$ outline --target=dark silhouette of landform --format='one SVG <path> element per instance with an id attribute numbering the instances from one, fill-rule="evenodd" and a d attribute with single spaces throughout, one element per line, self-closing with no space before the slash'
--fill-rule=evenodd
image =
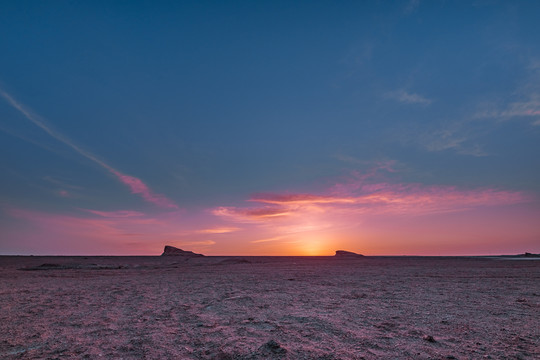
<path id="1" fill-rule="evenodd" d="M 525 252 L 524 254 L 510 255 L 499 255 L 495 257 L 503 258 L 522 259 L 535 259 L 540 258 L 540 254 Z"/>
<path id="2" fill-rule="evenodd" d="M 65 263 L 61 264 L 57 263 L 44 263 L 38 266 L 33 266 L 20 268 L 19 270 L 28 271 L 53 270 L 107 270 L 122 269 L 127 267 L 120 265 L 114 265 L 89 263 Z"/>
<path id="3" fill-rule="evenodd" d="M 364 255 L 358 254 L 353 252 L 342 250 L 336 250 L 335 257 L 338 258 L 360 258 L 364 257 Z"/>
<path id="4" fill-rule="evenodd" d="M 186 251 L 179 248 L 177 248 L 173 246 L 166 245 L 164 248 L 164 252 L 160 255 L 163 256 L 173 256 L 194 257 L 202 257 L 205 255 L 201 254 L 198 254 L 191 251 Z"/>
<path id="5" fill-rule="evenodd" d="M 274 257 L 250 257 L 246 258 L 233 256 L 207 256 L 171 246 L 166 245 L 161 256 L 146 257 L 98 256 L 27 256 L 22 256 L 21 259 L 32 260 L 24 263 L 26 266 L 18 267 L 18 270 L 29 271 L 88 270 L 122 270 L 137 269 L 142 270 L 152 268 L 174 268 L 188 264 L 193 265 L 245 265 L 258 263 L 265 258 L 271 259 Z M 499 255 L 473 256 L 473 258 L 498 260 L 540 260 L 540 254 L 526 252 L 521 254 L 509 255 Z M 333 259 L 349 260 L 360 259 L 374 259 L 378 257 L 368 256 L 345 250 L 336 250 Z M 171 261 L 157 260 L 162 257 L 167 257 Z M 156 259 L 157 263 L 148 261 L 148 257 Z M 40 260 L 47 260 L 39 265 L 35 262 Z M 296 257 L 286 257 L 282 259 L 296 259 Z M 312 258 L 329 259 L 324 256 Z M 419 258 L 413 256 L 409 258 Z M 461 258 L 457 256 L 452 258 Z"/>
<path id="6" fill-rule="evenodd" d="M 520 257 L 532 257 L 536 258 L 540 257 L 540 254 L 528 253 L 527 251 L 526 253 L 518 255 Z"/>

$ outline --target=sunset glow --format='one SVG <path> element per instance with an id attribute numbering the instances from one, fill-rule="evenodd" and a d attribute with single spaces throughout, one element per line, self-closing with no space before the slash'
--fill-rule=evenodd
<path id="1" fill-rule="evenodd" d="M 318 11 L 304 4 L 251 4 L 245 7 L 185 4 L 149 7 L 138 4 L 74 4 L 53 10 L 15 5 L 0 13 L 0 27 L 7 36 L 0 38 L 2 77 L 0 81 L 0 149 L 2 153 L 0 189 L 0 254 L 123 255 L 156 255 L 166 244 L 209 255 L 333 255 L 338 248 L 369 255 L 464 255 L 540 252 L 540 43 L 533 35 L 539 24 L 523 4 L 504 5 L 410 2 L 409 7 L 369 2 L 343 5 L 322 4 Z M 464 13 L 471 15 L 458 26 L 454 21 Z"/>
<path id="2" fill-rule="evenodd" d="M 108 253 L 146 254 L 158 252 L 162 244 L 170 244 L 210 254 L 277 255 L 331 255 L 336 248 L 348 248 L 368 254 L 461 254 L 481 253 L 484 246 L 489 244 L 502 250 L 512 245 L 503 245 L 511 238 L 519 237 L 527 246 L 534 246 L 539 232 L 533 221 L 540 213 L 530 206 L 535 202 L 534 195 L 486 188 L 463 190 L 453 187 L 409 184 L 371 183 L 367 177 L 362 184 L 356 181 L 335 184 L 328 189 L 328 193 L 336 193 L 338 188 L 341 195 L 315 194 L 256 194 L 246 199 L 245 206 L 220 206 L 189 214 L 186 210 L 160 211 L 149 213 L 131 210 L 105 211 L 90 209 L 77 209 L 68 215 L 11 208 L 4 209 L 11 218 L 25 224 L 25 229 L 12 234 L 21 244 L 30 243 L 39 234 L 45 252 L 51 244 L 71 248 L 74 253 L 86 253 L 97 244 Z"/>

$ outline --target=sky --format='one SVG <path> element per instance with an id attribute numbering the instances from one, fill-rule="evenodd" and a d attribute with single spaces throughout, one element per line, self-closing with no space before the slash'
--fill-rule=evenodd
<path id="1" fill-rule="evenodd" d="M 99 1 L 80 2 L 1 1 L 0 7 L 0 255 L 159 255 L 166 244 L 209 255 L 332 255 L 338 248 L 368 255 L 483 255 L 540 252 L 540 2 L 534 1 L 404 1 Z"/>

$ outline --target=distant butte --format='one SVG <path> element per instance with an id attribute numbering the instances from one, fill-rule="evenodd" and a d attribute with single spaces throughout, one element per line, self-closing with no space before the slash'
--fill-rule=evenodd
<path id="1" fill-rule="evenodd" d="M 175 256 L 194 257 L 202 257 L 205 255 L 195 253 L 191 251 L 186 251 L 172 246 L 166 245 L 164 248 L 164 252 L 160 255 L 163 256 Z"/>
<path id="2" fill-rule="evenodd" d="M 335 257 L 342 258 L 352 258 L 363 257 L 363 255 L 348 251 L 342 250 L 337 250 L 335 254 Z"/>

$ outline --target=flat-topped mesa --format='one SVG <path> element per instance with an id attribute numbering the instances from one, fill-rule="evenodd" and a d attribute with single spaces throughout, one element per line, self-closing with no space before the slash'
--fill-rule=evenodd
<path id="1" fill-rule="evenodd" d="M 358 254 L 353 252 L 342 250 L 336 250 L 335 257 L 340 258 L 355 258 L 364 257 L 364 255 Z"/>
<path id="2" fill-rule="evenodd" d="M 187 251 L 171 246 L 166 245 L 164 248 L 164 252 L 160 255 L 163 256 L 175 256 L 194 257 L 202 257 L 205 255 L 195 253 L 191 251 Z"/>

